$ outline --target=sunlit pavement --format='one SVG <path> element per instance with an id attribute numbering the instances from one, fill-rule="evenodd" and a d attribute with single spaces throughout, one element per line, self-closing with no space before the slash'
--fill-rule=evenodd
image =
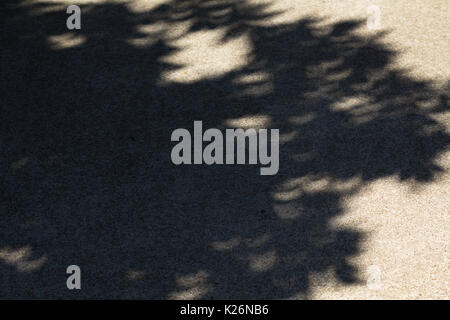
<path id="1" fill-rule="evenodd" d="M 162 299 L 267 298 L 320 299 L 449 299 L 450 173 L 448 93 L 450 74 L 449 0 L 259 1 L 49 1 L 20 1 L 16 13 L 3 17 L 1 60 L 2 78 L 0 100 L 6 107 L 1 176 L 5 176 L 0 237 L 0 298 L 158 298 Z M 190 126 L 194 120 L 203 120 L 208 127 L 280 128 L 280 174 L 271 179 L 260 178 L 254 169 L 175 167 L 170 163 L 170 134 L 174 128 Z M 82 269 L 82 290 L 67 290 L 65 268 L 74 263 Z M 66 30 L 66 7 L 74 3 L 81 7 L 82 30 Z M 379 8 L 379 25 L 375 30 L 367 25 L 371 5 Z"/>

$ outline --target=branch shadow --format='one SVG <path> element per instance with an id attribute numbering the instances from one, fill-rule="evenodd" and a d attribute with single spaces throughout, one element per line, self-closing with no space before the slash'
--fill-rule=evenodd
<path id="1" fill-rule="evenodd" d="M 431 182 L 442 170 L 434 159 L 448 147 L 449 136 L 433 116 L 448 111 L 448 90 L 439 91 L 428 81 L 410 78 L 406 71 L 391 67 L 395 52 L 383 43 L 383 33 L 365 37 L 356 34 L 362 21 L 343 21 L 324 28 L 319 20 L 310 16 L 291 24 L 266 26 L 263 22 L 279 13 L 261 5 L 251 5 L 246 1 L 185 1 L 157 6 L 144 14 L 133 12 L 123 3 L 106 3 L 82 6 L 83 26 L 72 39 L 65 26 L 67 16 L 63 6 L 50 3 L 4 1 L 0 17 L 1 25 L 0 77 L 2 181 L 0 243 L 0 298 L 34 298 L 267 299 L 297 297 L 308 298 L 313 288 L 312 277 L 321 274 L 323 283 L 357 284 L 364 280 L 351 260 L 359 254 L 366 234 L 356 229 L 332 227 L 332 219 L 345 214 L 342 201 L 376 179 L 392 176 L 418 183 Z M 170 160 L 170 135 L 175 128 L 192 128 L 194 120 L 202 120 L 204 128 L 227 128 L 229 119 L 244 119 L 253 116 L 264 117 L 268 127 L 281 129 L 280 170 L 276 176 L 259 176 L 259 166 L 174 166 Z M 245 66 L 215 77 L 189 83 L 161 82 L 163 73 L 184 68 L 163 59 L 179 51 L 161 27 L 149 35 L 138 30 L 144 25 L 190 23 L 179 38 L 201 30 L 225 30 L 222 42 L 246 35 L 252 47 Z M 82 268 L 82 291 L 66 290 L 66 268 L 73 263 Z M 139 39 L 146 45 L 132 44 Z"/>

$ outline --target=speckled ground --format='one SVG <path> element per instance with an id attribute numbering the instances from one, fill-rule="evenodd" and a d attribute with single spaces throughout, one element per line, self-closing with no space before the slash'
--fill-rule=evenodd
<path id="1" fill-rule="evenodd" d="M 449 150 L 450 2 L 446 0 L 355 0 L 351 1 L 237 0 L 135 0 L 123 1 L 3 0 L 0 5 L 0 299 L 42 298 L 229 299 L 448 299 L 450 295 L 449 257 L 450 229 L 450 154 Z M 259 165 L 173 165 L 170 160 L 172 130 L 180 127 L 192 130 L 194 120 L 202 120 L 204 128 L 280 128 L 280 170 L 276 176 L 259 176 Z M 70 3 L 80 5 L 82 12 L 82 30 L 67 31 L 65 10 Z M 66 289 L 66 267 L 75 264 L 82 268 L 82 290 Z M 379 7 L 379 26 L 375 30 L 366 23 Z"/>

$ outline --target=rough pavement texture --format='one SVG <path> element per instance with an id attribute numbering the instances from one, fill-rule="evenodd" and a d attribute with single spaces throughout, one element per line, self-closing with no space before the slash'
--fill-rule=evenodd
<path id="1" fill-rule="evenodd" d="M 449 116 L 448 100 L 450 71 L 449 0 L 260 1 L 240 0 L 97 1 L 3 0 L 0 5 L 0 157 L 0 298 L 88 298 L 231 299 L 280 298 L 309 299 L 449 298 L 450 189 Z M 259 166 L 174 166 L 170 160 L 170 135 L 175 128 L 193 128 L 193 120 L 202 120 L 205 128 L 280 128 L 280 172 L 274 176 L 259 176 Z M 77 3 L 82 9 L 82 30 L 66 30 L 66 7 Z M 82 290 L 66 289 L 66 267 L 75 264 L 82 268 Z M 370 4 L 380 7 L 380 29 L 370 31 L 366 24 Z"/>

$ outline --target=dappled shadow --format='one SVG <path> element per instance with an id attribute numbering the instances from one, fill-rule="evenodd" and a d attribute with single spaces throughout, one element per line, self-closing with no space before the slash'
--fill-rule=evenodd
<path id="1" fill-rule="evenodd" d="M 273 26 L 261 23 L 279 13 L 261 5 L 251 5 L 245 1 L 185 1 L 158 6 L 142 15 L 119 3 L 82 6 L 84 25 L 68 47 L 65 9 L 53 3 L 4 2 L 1 13 L 1 139 L 2 175 L 0 251 L 0 296 L 10 298 L 212 298 L 233 299 L 308 297 L 312 288 L 311 277 L 321 273 L 325 283 L 335 281 L 350 285 L 363 280 L 350 259 L 358 255 L 365 234 L 355 229 L 333 227 L 331 221 L 345 212 L 341 202 L 370 181 L 389 176 L 423 182 L 432 181 L 442 169 L 434 162 L 437 155 L 448 147 L 449 137 L 432 116 L 448 110 L 448 98 L 425 81 L 415 80 L 391 66 L 395 53 L 382 42 L 383 33 L 364 37 L 356 33 L 361 21 L 345 21 L 324 28 L 312 17 L 289 24 Z M 178 127 L 192 129 L 194 120 L 202 120 L 204 128 L 225 128 L 235 121 L 253 116 L 265 119 L 265 127 L 281 129 L 280 170 L 277 176 L 260 176 L 258 166 L 175 166 L 170 162 L 171 132 Z M 162 58 L 180 51 L 166 29 L 185 22 L 189 24 L 176 35 L 178 40 L 200 30 L 224 29 L 222 42 L 245 35 L 251 48 L 244 66 L 221 75 L 187 83 L 161 80 L 165 73 L 183 68 Z M 82 268 L 82 291 L 74 292 L 66 289 L 66 266 L 75 264 Z M 140 26 L 166 25 L 149 33 L 141 32 Z"/>

